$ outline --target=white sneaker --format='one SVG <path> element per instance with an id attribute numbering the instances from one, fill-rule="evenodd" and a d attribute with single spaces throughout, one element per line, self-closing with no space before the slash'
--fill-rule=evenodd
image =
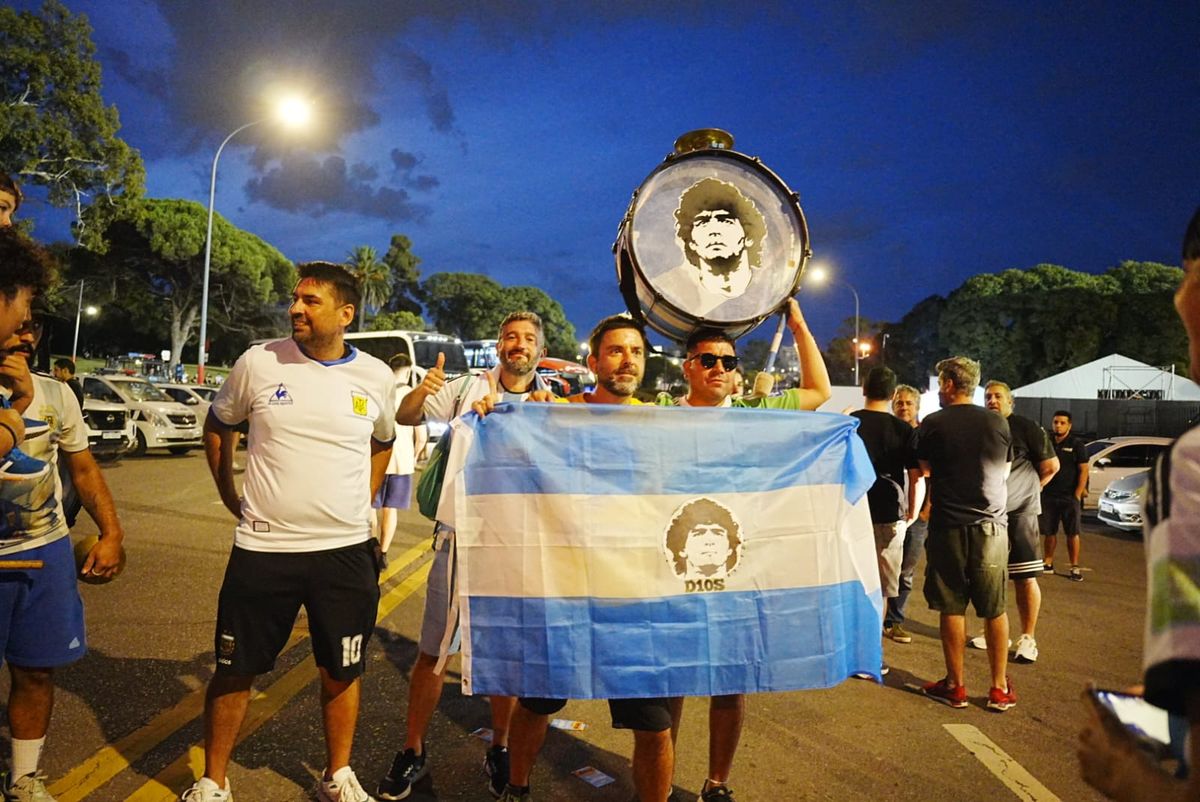
<path id="1" fill-rule="evenodd" d="M 56 802 L 55 798 L 47 790 L 44 783 L 48 776 L 38 771 L 16 779 L 9 784 L 10 777 L 6 776 L 2 793 L 0 793 L 0 798 L 9 802 Z"/>
<path id="2" fill-rule="evenodd" d="M 969 640 L 967 644 L 969 648 L 980 650 L 987 650 L 987 645 L 986 638 L 983 634 Z M 1012 648 L 1012 641 L 1008 640 L 1008 648 Z"/>
<path id="3" fill-rule="evenodd" d="M 223 790 L 214 781 L 207 777 L 203 777 L 181 795 L 181 802 L 234 802 L 227 777 Z"/>
<path id="4" fill-rule="evenodd" d="M 320 802 L 377 802 L 362 787 L 352 769 L 347 766 L 337 771 L 330 780 L 319 779 L 317 785 L 317 797 Z"/>
<path id="5" fill-rule="evenodd" d="M 1014 661 L 1020 663 L 1035 663 L 1038 657 L 1038 650 L 1035 638 L 1027 634 L 1022 634 L 1018 639 L 1016 646 L 1014 657 Z"/>

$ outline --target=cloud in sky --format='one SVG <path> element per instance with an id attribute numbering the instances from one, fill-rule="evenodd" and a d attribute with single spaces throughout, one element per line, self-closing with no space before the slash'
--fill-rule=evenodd
<path id="1" fill-rule="evenodd" d="M 424 221 L 430 208 L 413 200 L 406 189 L 372 185 L 378 174 L 374 167 L 360 163 L 348 164 L 341 156 L 333 155 L 320 159 L 307 155 L 293 155 L 286 157 L 246 183 L 245 189 L 250 199 L 286 211 L 320 217 L 335 212 L 348 212 L 395 223 Z"/>

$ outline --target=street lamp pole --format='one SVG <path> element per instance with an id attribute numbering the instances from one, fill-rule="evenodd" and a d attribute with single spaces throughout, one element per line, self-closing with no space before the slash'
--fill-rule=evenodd
<path id="1" fill-rule="evenodd" d="M 861 386 L 860 379 L 860 362 L 861 358 L 860 339 L 860 301 L 859 296 L 855 288 L 848 282 L 841 278 L 837 279 L 848 288 L 853 294 L 855 302 L 855 325 L 854 348 L 855 365 L 854 368 L 855 386 Z"/>
<path id="2" fill-rule="evenodd" d="M 207 221 L 207 227 L 202 287 L 201 312 L 199 336 L 197 380 L 200 384 L 205 382 L 207 324 L 213 224 L 217 170 L 219 158 L 225 146 L 240 132 L 266 121 L 265 118 L 245 124 L 231 132 L 218 147 L 212 165 Z"/>
<path id="3" fill-rule="evenodd" d="M 72 352 L 72 364 L 76 363 L 77 349 L 80 331 L 81 317 L 83 309 L 83 294 L 85 281 L 81 279 L 79 283 L 79 290 L 77 308 L 77 314 L 75 324 L 74 338 Z"/>

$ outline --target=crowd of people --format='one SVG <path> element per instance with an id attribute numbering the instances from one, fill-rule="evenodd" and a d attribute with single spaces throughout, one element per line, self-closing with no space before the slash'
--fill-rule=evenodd
<path id="1" fill-rule="evenodd" d="M 588 364 L 597 379 L 593 390 L 557 399 L 535 369 L 546 342 L 541 320 L 531 312 L 515 310 L 499 326 L 496 366 L 480 374 L 448 378 L 440 361 L 417 384 L 405 358 L 386 365 L 343 339 L 362 301 L 357 279 L 341 264 L 302 263 L 289 310 L 292 337 L 253 347 L 239 358 L 213 403 L 204 431 L 205 451 L 219 498 L 238 523 L 214 618 L 215 671 L 206 692 L 203 776 L 181 794 L 183 802 L 227 802 L 234 797 L 227 773 L 255 677 L 272 670 L 303 606 L 308 616 L 325 738 L 324 770 L 315 791 L 322 802 L 363 802 L 372 798 L 350 766 L 366 654 L 375 626 L 381 572 L 399 511 L 411 504 L 418 424 L 491 413 L 500 403 L 637 404 L 649 347 L 643 326 L 628 314 L 605 317 L 590 334 Z M 884 607 L 879 636 L 907 644 L 906 611 L 921 555 L 927 556 L 923 595 L 938 617 L 946 675 L 923 686 L 925 696 L 956 709 L 968 706 L 963 650 L 982 647 L 989 655 L 987 709 L 1002 713 L 1018 703 L 1007 661 L 1037 662 L 1038 574 L 1053 571 L 1058 531 L 1067 536 L 1068 577 L 1080 582 L 1080 515 L 1087 482 L 1087 456 L 1065 410 L 1054 413 L 1051 433 L 1013 411 L 1012 391 L 1000 380 L 984 384 L 985 407 L 974 404 L 981 366 L 960 355 L 936 365 L 940 409 L 920 417 L 920 393 L 882 366 L 869 371 L 862 409 L 853 413 L 877 478 L 867 494 Z M 77 576 L 112 577 L 121 567 L 124 535 L 111 495 L 91 454 L 67 364 L 61 382 L 29 370 L 39 333 L 31 305 L 55 280 L 47 253 L 9 226 L 21 198 L 16 184 L 0 182 L 0 653 L 12 677 L 7 709 L 13 757 L 0 789 L 5 800 L 51 800 L 39 764 L 52 711 L 55 669 L 79 659 L 87 648 Z M 1190 722 L 1192 758 L 1200 747 L 1199 537 L 1191 513 L 1200 480 L 1200 442 L 1189 431 L 1155 470 L 1147 512 L 1149 579 L 1145 696 Z M 432 534 L 434 555 L 399 750 L 375 789 L 375 799 L 404 800 L 433 767 L 426 740 L 460 636 L 453 524 L 439 519 Z M 700 328 L 688 338 L 683 368 L 688 390 L 682 397 L 659 396 L 654 403 L 686 407 L 752 407 L 796 414 L 816 409 L 832 395 L 828 373 L 797 301 L 789 299 L 785 312 L 801 368 L 799 387 L 772 394 L 764 384 L 741 396 L 737 344 L 721 330 Z M 1079 745 L 1086 780 L 1117 799 L 1200 798 L 1200 781 L 1168 776 L 1101 710 L 1092 711 Z M 487 792 L 505 802 L 532 800 L 532 771 L 551 719 L 566 699 L 491 697 L 492 739 L 482 758 Z M 683 699 L 676 698 L 610 699 L 612 726 L 633 731 L 631 772 L 639 800 L 662 802 L 671 796 Z M 698 789 L 702 802 L 733 801 L 731 779 L 747 705 L 744 694 L 709 699 L 707 772 Z M 1200 211 L 1189 226 L 1183 257 L 1186 274 L 1175 301 L 1191 342 L 1193 373 L 1200 380 Z M 101 533 L 80 567 L 72 554 L 56 470 L 61 463 Z M 248 452 L 242 488 L 234 482 L 233 455 L 243 425 L 248 425 Z M 1021 628 L 1013 645 L 1007 613 L 1011 580 Z M 967 608 L 983 619 L 983 635 L 968 638 Z"/>

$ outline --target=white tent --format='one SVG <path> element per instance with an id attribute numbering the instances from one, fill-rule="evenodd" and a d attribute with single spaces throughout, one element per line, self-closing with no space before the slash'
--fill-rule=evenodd
<path id="1" fill-rule="evenodd" d="M 1170 370 L 1152 366 L 1118 354 L 1107 356 L 1030 384 L 1012 390 L 1015 397 L 1023 398 L 1102 399 L 1143 398 L 1170 401 L 1200 401 L 1200 386 L 1189 379 Z"/>

